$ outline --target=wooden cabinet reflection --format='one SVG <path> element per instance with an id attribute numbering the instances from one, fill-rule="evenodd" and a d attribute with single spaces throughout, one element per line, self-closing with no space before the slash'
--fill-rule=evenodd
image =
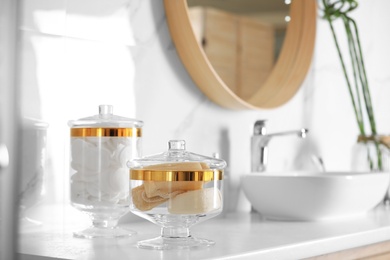
<path id="1" fill-rule="evenodd" d="M 208 7 L 190 7 L 189 14 L 195 35 L 198 41 L 202 46 L 207 56 L 209 61 L 216 72 L 232 91 L 242 98 L 247 99 L 263 84 L 269 75 L 274 65 L 275 41 L 275 32 L 272 25 L 253 18 L 235 14 L 220 10 Z"/>

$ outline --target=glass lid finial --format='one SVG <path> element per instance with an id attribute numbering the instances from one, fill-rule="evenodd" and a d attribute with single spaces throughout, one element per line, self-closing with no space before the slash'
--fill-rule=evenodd
<path id="1" fill-rule="evenodd" d="M 184 150 L 186 149 L 185 144 L 186 144 L 184 140 L 170 140 L 168 143 L 169 150 Z"/>
<path id="2" fill-rule="evenodd" d="M 111 105 L 99 105 L 99 113 L 100 117 L 105 117 L 113 115 L 113 106 Z"/>

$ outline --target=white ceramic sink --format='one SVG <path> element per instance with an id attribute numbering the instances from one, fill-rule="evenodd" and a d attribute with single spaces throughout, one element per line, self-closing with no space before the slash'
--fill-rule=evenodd
<path id="1" fill-rule="evenodd" d="M 288 173 L 253 173 L 242 176 L 241 181 L 243 191 L 255 210 L 265 217 L 270 219 L 285 220 L 321 220 L 352 216 L 365 213 L 373 208 L 383 201 L 384 197 L 388 190 L 390 181 L 390 173 L 374 173 L 370 172 L 364 173 L 338 172 L 312 173 L 304 172 L 292 172 Z"/>

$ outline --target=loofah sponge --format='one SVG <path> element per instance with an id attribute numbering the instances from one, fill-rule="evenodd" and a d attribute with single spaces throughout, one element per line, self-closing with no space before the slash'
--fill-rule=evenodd
<path id="1" fill-rule="evenodd" d="M 145 181 L 142 185 L 132 189 L 133 203 L 140 211 L 147 211 L 175 197 L 180 194 L 190 191 L 203 189 L 204 181 Z M 143 168 L 143 170 L 156 171 L 155 175 L 160 173 L 157 172 L 176 171 L 204 171 L 205 169 L 209 169 L 208 165 L 204 163 L 192 162 L 185 162 L 181 163 L 168 163 L 149 166 Z"/>

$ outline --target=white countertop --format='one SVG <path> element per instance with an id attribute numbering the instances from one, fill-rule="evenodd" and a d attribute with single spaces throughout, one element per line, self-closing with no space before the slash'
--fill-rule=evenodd
<path id="1" fill-rule="evenodd" d="M 97 239 L 93 240 L 74 238 L 71 231 L 83 228 L 88 224 L 88 219 L 76 214 L 80 214 L 70 207 L 61 207 L 56 209 L 50 209 L 50 214 L 41 226 L 30 226 L 21 230 L 19 251 L 22 260 L 31 258 L 35 259 L 55 258 L 66 259 L 197 259 L 300 259 L 384 241 L 390 240 L 390 208 L 379 207 L 366 214 L 350 218 L 324 221 L 320 222 L 287 222 L 264 220 L 259 215 L 241 212 L 220 216 L 196 225 L 191 230 L 193 236 L 214 240 L 216 244 L 209 248 L 205 249 L 160 251 L 154 250 L 139 249 L 135 246 L 137 241 L 158 236 L 160 232 L 159 226 L 136 217 L 132 222 L 120 225 L 137 231 L 137 235 L 124 239 Z M 37 258 L 31 256 L 42 256 Z"/>

